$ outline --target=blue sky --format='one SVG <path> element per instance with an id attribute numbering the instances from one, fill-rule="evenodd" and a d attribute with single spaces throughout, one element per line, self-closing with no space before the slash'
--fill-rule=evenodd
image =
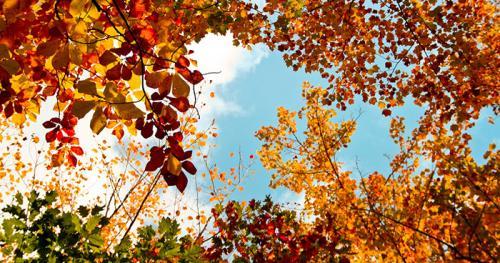
<path id="1" fill-rule="evenodd" d="M 244 56 L 239 56 L 245 61 L 234 61 L 225 66 L 221 66 L 221 70 L 235 71 L 230 73 L 231 77 L 223 81 L 217 82 L 217 78 L 226 78 L 216 75 L 209 77 L 215 81 L 214 89 L 219 99 L 232 106 L 227 108 L 228 114 L 223 114 L 224 108 L 219 109 L 219 114 L 214 114 L 219 131 L 219 135 L 216 140 L 217 147 L 212 152 L 212 160 L 219 168 L 228 169 L 235 166 L 236 158 L 229 158 L 229 152 L 237 153 L 240 148 L 245 161 L 249 161 L 248 156 L 255 153 L 260 147 L 259 141 L 254 137 L 254 133 L 261 127 L 276 124 L 276 109 L 279 105 L 295 111 L 302 106 L 301 87 L 303 81 L 307 81 L 314 85 L 326 86 L 327 82 L 316 74 L 308 74 L 302 71 L 296 72 L 286 67 L 279 53 L 264 51 L 259 47 L 255 52 L 246 52 Z M 352 168 L 357 158 L 362 171 L 366 174 L 374 171 L 385 172 L 389 171 L 389 161 L 384 155 L 394 156 L 398 149 L 388 135 L 388 131 L 390 119 L 382 116 L 378 107 L 360 102 L 349 107 L 346 112 L 338 112 L 338 120 L 345 120 L 357 114 L 359 110 L 363 112 L 359 120 L 357 129 L 348 148 L 339 154 L 339 159 L 344 162 L 347 168 Z M 268 187 L 271 171 L 264 170 L 257 159 L 252 167 L 255 173 L 249 176 L 243 184 L 245 190 L 232 197 L 241 200 L 255 198 L 261 199 L 267 194 L 271 194 L 274 198 L 284 201 L 293 201 L 283 189 L 273 190 Z M 487 118 L 483 117 L 472 131 L 473 139 L 471 145 L 475 157 L 479 159 L 490 143 L 498 141 L 499 132 L 498 125 L 487 124 Z M 414 128 L 417 121 L 423 110 L 409 103 L 394 112 L 406 117 L 407 128 Z M 229 47 L 219 48 L 212 51 L 222 62 Z M 491 115 L 491 111 L 486 110 L 482 116 Z M 238 63 L 251 65 L 240 67 Z M 217 60 L 212 62 L 217 66 Z"/>

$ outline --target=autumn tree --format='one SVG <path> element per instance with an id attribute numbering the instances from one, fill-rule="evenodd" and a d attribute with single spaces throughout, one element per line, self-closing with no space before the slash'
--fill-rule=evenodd
<path id="1" fill-rule="evenodd" d="M 498 115 L 498 20 L 496 3 L 491 1 L 462 0 L 458 1 L 363 0 L 335 1 L 269 0 L 261 7 L 243 0 L 187 0 L 183 1 L 117 0 L 3 0 L 0 15 L 0 109 L 5 129 L 28 126 L 30 121 L 43 123 L 48 162 L 43 165 L 48 170 L 79 174 L 43 183 L 36 175 L 36 170 L 25 166 L 14 149 L 27 140 L 36 144 L 41 139 L 20 133 L 8 137 L 16 139 L 5 151 L 4 159 L 13 160 L 14 168 L 5 168 L 0 175 L 16 183 L 25 183 L 26 174 L 33 172 L 29 187 L 46 186 L 46 190 L 57 190 L 62 200 L 70 200 L 81 191 L 77 186 L 86 176 L 80 172 L 85 163 L 85 153 L 75 129 L 85 116 L 91 115 L 90 128 L 96 135 L 108 128 L 119 141 L 127 135 L 145 139 L 156 138 L 155 145 L 138 147 L 128 141 L 125 157 L 108 162 L 100 150 L 109 146 L 98 145 L 96 151 L 102 155 L 97 169 L 109 175 L 113 195 L 107 200 L 124 221 L 114 224 L 122 237 L 128 235 L 141 212 L 153 205 L 160 185 L 174 185 L 182 192 L 187 187 L 189 174 L 196 174 L 197 170 L 192 161 L 193 149 L 202 136 L 195 128 L 199 108 L 197 102 L 204 75 L 197 70 L 187 45 L 202 39 L 207 33 L 224 34 L 231 31 L 236 45 L 249 46 L 260 43 L 282 52 L 288 67 L 317 72 L 330 83 L 326 89 L 306 86 L 303 93 L 307 103 L 301 111 L 294 112 L 279 108 L 279 126 L 264 128 L 256 135 L 265 142 L 260 154 L 264 167 L 277 171 L 271 184 L 306 193 L 306 208 L 320 221 L 338 223 L 335 234 L 346 239 L 356 253 L 352 259 L 391 259 L 404 261 L 445 260 L 497 261 L 498 169 L 498 152 L 493 146 L 484 154 L 485 163 L 480 163 L 471 156 L 469 130 L 486 108 Z M 391 174 L 372 173 L 366 178 L 361 172 L 344 170 L 335 158 L 335 153 L 348 144 L 355 129 L 355 120 L 335 124 L 331 119 L 335 113 L 332 106 L 344 110 L 357 99 L 380 106 L 383 116 L 393 116 L 390 134 L 402 151 L 391 160 Z M 394 115 L 392 109 L 410 101 L 426 110 L 416 128 L 406 137 L 404 119 Z M 126 163 L 126 171 L 118 179 L 107 164 Z M 295 115 L 307 121 L 307 131 L 300 137 L 294 121 Z M 430 160 L 433 167 L 419 169 L 416 164 L 422 157 Z M 209 168 L 210 178 L 222 178 L 220 173 Z M 147 158 L 135 165 L 132 154 Z M 286 150 L 294 152 L 290 159 L 282 153 Z M 133 200 L 132 210 L 127 210 L 127 200 Z M 123 189 L 127 194 L 121 197 L 117 189 Z M 43 106 L 54 110 L 40 112 Z"/>
<path id="2" fill-rule="evenodd" d="M 317 221 L 311 224 L 299 218 L 295 211 L 288 210 L 275 203 L 268 196 L 262 201 L 257 201 L 253 199 L 248 202 L 241 203 L 230 201 L 225 206 L 219 205 L 212 209 L 212 215 L 214 216 L 217 233 L 210 238 L 212 242 L 205 252 L 205 257 L 209 259 L 217 259 L 224 255 L 232 255 L 236 262 L 347 262 L 346 256 L 350 250 L 350 245 L 335 230 L 337 226 L 335 220 Z"/>
<path id="3" fill-rule="evenodd" d="M 195 126 L 201 107 L 197 104 L 204 75 L 198 71 L 187 47 L 191 43 L 199 40 L 208 33 L 223 33 L 227 31 L 226 23 L 238 20 L 242 25 L 253 23 L 243 18 L 242 10 L 250 9 L 251 5 L 242 2 L 228 1 L 214 3 L 210 1 L 99 1 L 84 0 L 64 1 L 9 0 L 1 2 L 0 23 L 0 110 L 2 114 L 2 144 L 1 177 L 6 180 L 4 201 L 21 188 L 56 191 L 60 198 L 61 209 L 75 210 L 75 204 L 89 193 L 84 183 L 90 181 L 105 182 L 93 190 L 104 195 L 96 197 L 96 202 L 105 205 L 104 215 L 111 221 L 101 233 L 106 243 L 120 242 L 139 222 L 166 214 L 167 208 L 161 206 L 160 194 L 170 184 L 183 193 L 188 183 L 188 176 L 198 171 L 191 160 L 194 150 L 204 143 L 214 130 L 198 131 Z M 119 143 L 114 145 L 104 142 L 83 147 L 76 128 L 85 116 L 91 117 L 90 130 L 97 135 L 107 128 Z M 23 131 L 33 123 L 43 123 L 43 138 Z M 33 147 L 36 159 L 28 164 L 23 157 L 22 147 Z M 113 147 L 121 151 L 117 158 L 106 154 Z M 206 222 L 206 217 L 198 213 L 198 220 Z M 184 209 L 176 207 L 173 215 Z M 218 193 L 220 199 L 225 194 Z"/>
<path id="4" fill-rule="evenodd" d="M 334 213 L 347 235 L 353 230 L 354 244 L 359 246 L 358 258 L 369 258 L 373 256 L 397 258 L 403 261 L 442 260 L 496 261 L 498 254 L 495 237 L 497 221 L 493 219 L 498 212 L 498 185 L 496 181 L 498 157 L 494 145 L 484 154 L 485 164 L 471 157 L 469 129 L 475 125 L 480 114 L 488 114 L 488 108 L 497 116 L 499 98 L 496 74 L 498 67 L 498 20 L 496 4 L 489 1 L 269 1 L 263 9 L 276 16 L 263 31 L 268 45 L 283 52 L 285 61 L 296 70 L 304 66 L 306 71 L 317 71 L 331 83 L 326 89 L 306 87 L 304 93 L 307 104 L 297 115 L 308 123 L 304 139 L 297 134 L 293 119 L 297 113 L 278 109 L 279 126 L 263 128 L 257 135 L 265 142 L 260 154 L 263 165 L 276 171 L 272 186 L 282 185 L 296 191 L 305 191 L 307 202 L 315 215 Z M 365 102 L 379 105 L 384 116 L 393 115 L 392 109 L 413 99 L 413 103 L 426 111 L 409 137 L 405 136 L 405 122 L 402 116 L 394 116 L 389 132 L 402 151 L 391 160 L 391 174 L 372 173 L 366 178 L 359 172 L 342 170 L 334 155 L 349 141 L 349 136 L 354 130 L 353 121 L 335 124 L 329 119 L 334 115 L 328 104 L 343 110 L 355 102 L 356 96 Z M 432 162 L 431 168 L 418 168 L 418 162 L 423 159 Z M 353 172 L 363 178 L 356 182 Z M 293 156 L 287 158 L 286 152 L 292 152 Z"/>
<path id="5" fill-rule="evenodd" d="M 360 170 L 351 171 L 345 168 L 337 158 L 338 151 L 347 146 L 356 127 L 355 119 L 342 122 L 334 122 L 335 111 L 321 103 L 328 90 L 305 83 L 302 92 L 307 104 L 297 112 L 278 108 L 278 126 L 263 127 L 256 135 L 264 143 L 259 155 L 264 167 L 274 171 L 271 187 L 283 186 L 293 191 L 305 193 L 305 211 L 318 220 L 332 219 L 336 228 L 331 233 L 345 238 L 351 245 L 354 261 L 367 261 L 373 259 L 380 261 L 402 261 L 406 262 L 462 260 L 478 262 L 496 261 L 498 254 L 496 231 L 499 222 L 495 218 L 498 213 L 498 152 L 493 144 L 484 155 L 485 163 L 481 164 L 471 156 L 471 149 L 462 143 L 461 134 L 457 131 L 453 134 L 442 133 L 429 141 L 415 141 L 413 137 L 405 138 L 403 118 L 392 120 L 390 132 L 391 136 L 400 147 L 401 152 L 394 157 L 391 164 L 392 171 L 385 175 L 375 171 L 366 177 Z M 297 120 L 306 121 L 307 128 L 303 131 L 297 129 Z M 431 167 L 418 167 L 421 159 L 432 161 Z"/>

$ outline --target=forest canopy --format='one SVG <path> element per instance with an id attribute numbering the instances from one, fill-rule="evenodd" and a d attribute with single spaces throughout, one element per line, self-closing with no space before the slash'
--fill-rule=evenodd
<path id="1" fill-rule="evenodd" d="M 498 68 L 500 62 L 498 4 L 493 1 L 377 0 L 269 0 L 261 2 L 234 0 L 2 0 L 0 14 L 0 198 L 2 205 L 0 236 L 0 258 L 7 261 L 128 261 L 203 262 L 207 261 L 274 262 L 394 262 L 449 261 L 498 262 L 499 211 L 498 154 L 493 140 L 486 142 L 488 149 L 480 159 L 471 153 L 472 130 L 482 118 L 493 124 L 500 111 Z M 256 154 L 261 165 L 271 173 L 270 188 L 283 188 L 304 196 L 303 202 L 294 208 L 273 199 L 232 201 L 232 194 L 242 189 L 243 179 L 260 177 L 250 172 L 254 157 L 232 156 L 235 167 L 222 172 L 209 156 L 217 130 L 215 123 L 201 128 L 202 115 L 214 94 L 206 89 L 218 72 L 202 72 L 194 56 L 200 51 L 190 48 L 210 35 L 231 36 L 233 45 L 251 49 L 259 45 L 280 54 L 288 68 L 320 75 L 326 86 L 304 79 L 300 110 L 277 107 L 277 123 L 262 127 L 254 134 L 262 145 Z M 399 152 L 390 158 L 390 172 L 376 171 L 365 174 L 358 165 L 347 167 L 337 155 L 352 142 L 359 118 L 336 120 L 336 115 L 351 108 L 356 102 L 379 107 L 378 119 L 390 119 L 389 135 Z M 409 121 L 396 110 L 410 104 L 424 112 L 416 122 Z M 180 205 L 177 199 L 189 194 L 196 198 L 193 206 Z"/>

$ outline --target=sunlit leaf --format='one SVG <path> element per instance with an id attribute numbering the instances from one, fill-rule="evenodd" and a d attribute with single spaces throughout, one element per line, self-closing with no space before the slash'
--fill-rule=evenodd
<path id="1" fill-rule="evenodd" d="M 102 107 L 97 107 L 94 113 L 90 122 L 90 126 L 92 131 L 96 134 L 98 134 L 105 128 L 107 121 L 107 119 L 103 112 Z"/>

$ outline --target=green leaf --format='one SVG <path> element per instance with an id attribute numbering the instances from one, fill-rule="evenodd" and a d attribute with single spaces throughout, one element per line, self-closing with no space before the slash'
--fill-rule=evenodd
<path id="1" fill-rule="evenodd" d="M 180 253 L 180 248 L 181 247 L 177 246 L 173 248 L 164 252 L 165 253 L 162 253 L 164 257 L 174 257 L 179 255 Z"/>
<path id="2" fill-rule="evenodd" d="M 202 262 L 204 261 L 200 260 L 201 256 L 199 256 L 203 253 L 203 249 L 201 247 L 197 246 L 192 246 L 185 250 L 182 256 L 182 259 L 184 259 L 188 262 Z"/>
<path id="3" fill-rule="evenodd" d="M 24 223 L 20 220 L 15 218 L 11 218 L 4 220 L 2 223 L 2 225 L 4 232 L 6 238 L 9 239 L 13 237 L 14 230 L 17 229 L 24 229 L 25 227 Z"/>
<path id="4" fill-rule="evenodd" d="M 87 217 L 89 213 L 89 209 L 87 207 L 83 206 L 79 206 L 78 210 L 79 214 L 83 217 Z"/>
<path id="5" fill-rule="evenodd" d="M 80 119 L 84 117 L 87 113 L 95 107 L 97 103 L 94 101 L 75 101 L 73 105 L 72 112 L 73 115 Z"/>
<path id="6" fill-rule="evenodd" d="M 91 120 L 90 125 L 91 128 L 94 133 L 99 134 L 105 127 L 107 123 L 107 119 L 103 112 L 102 107 L 97 107 L 95 111 Z"/>
<path id="7" fill-rule="evenodd" d="M 166 234 L 170 236 L 170 237 L 174 237 L 179 231 L 179 225 L 176 221 L 169 218 L 162 218 L 160 222 L 159 221 L 159 226 L 158 228 L 159 234 L 163 235 Z"/>
<path id="8" fill-rule="evenodd" d="M 57 196 L 57 192 L 55 191 L 50 191 L 46 193 L 45 198 L 45 199 L 48 203 L 49 204 L 53 203 L 56 200 Z"/>
<path id="9" fill-rule="evenodd" d="M 91 210 L 91 214 L 93 215 L 97 215 L 104 210 L 104 206 L 101 206 L 98 205 L 94 206 Z"/>
<path id="10" fill-rule="evenodd" d="M 73 214 L 69 214 L 70 218 L 71 218 L 71 222 L 74 226 L 75 230 L 80 233 L 81 233 L 82 229 L 81 222 L 79 218 L 77 218 L 79 217 Z"/>
<path id="11" fill-rule="evenodd" d="M 100 216 L 93 216 L 91 217 L 90 217 L 85 226 L 86 231 L 90 233 L 93 231 L 98 224 L 100 220 Z"/>
<path id="12" fill-rule="evenodd" d="M 103 238 L 98 234 L 92 234 L 94 235 L 90 235 L 88 239 L 91 245 L 92 245 L 99 248 L 103 246 L 104 242 Z"/>
<path id="13" fill-rule="evenodd" d="M 125 252 L 129 250 L 129 249 L 132 245 L 132 243 L 129 236 L 126 236 L 121 242 L 121 243 L 114 247 L 114 250 L 118 252 L 119 251 Z"/>
<path id="14" fill-rule="evenodd" d="M 23 197 L 21 193 L 19 191 L 15 196 L 15 198 L 18 204 L 23 204 Z"/>

